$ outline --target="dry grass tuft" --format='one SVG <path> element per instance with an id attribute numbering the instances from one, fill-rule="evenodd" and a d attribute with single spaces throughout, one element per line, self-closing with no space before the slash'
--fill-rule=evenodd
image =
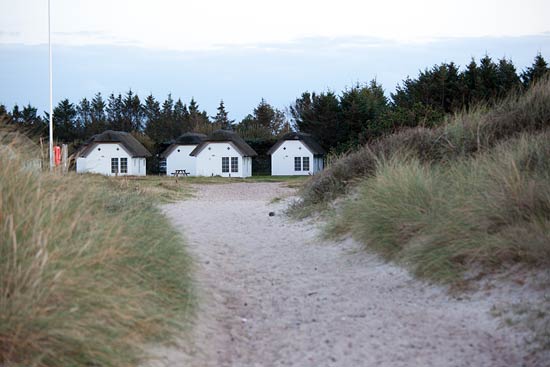
<path id="1" fill-rule="evenodd" d="M 142 348 L 146 342 L 167 340 L 184 326 L 192 304 L 190 276 L 190 262 L 180 238 L 159 211 L 152 196 L 146 192 L 128 189 L 123 182 L 105 185 L 102 178 L 70 175 L 60 177 L 21 168 L 24 164 L 16 157 L 0 155 L 0 300 L 0 366 L 135 366 L 143 355 Z"/>

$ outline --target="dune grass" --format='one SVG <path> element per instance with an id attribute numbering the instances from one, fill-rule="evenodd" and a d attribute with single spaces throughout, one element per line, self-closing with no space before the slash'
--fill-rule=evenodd
<path id="1" fill-rule="evenodd" d="M 376 175 L 361 183 L 356 197 L 347 203 L 332 230 L 343 232 L 350 231 L 353 236 L 384 257 L 408 265 L 416 275 L 440 281 L 452 281 L 474 264 L 479 264 L 486 268 L 492 268 L 511 263 L 522 263 L 537 266 L 550 266 L 550 144 L 550 131 L 540 134 L 524 136 L 499 144 L 491 151 L 477 156 L 440 165 L 423 163 L 413 155 L 395 156 L 388 160 L 378 160 L 376 166 Z"/>
<path id="2" fill-rule="evenodd" d="M 421 127 L 403 130 L 366 145 L 358 150 L 332 163 L 330 167 L 306 182 L 301 193 L 301 200 L 296 203 L 290 212 L 300 217 L 320 208 L 324 209 L 329 202 L 347 193 L 364 178 L 376 175 L 379 160 L 407 154 L 424 163 L 437 164 L 464 159 L 490 150 L 499 143 L 526 133 L 536 133 L 550 128 L 550 77 L 546 77 L 536 84 L 523 94 L 513 94 L 492 108 L 483 106 L 449 117 L 436 128 L 427 128 Z"/>
<path id="3" fill-rule="evenodd" d="M 135 188 L 121 180 L 109 180 L 93 176 L 58 176 L 21 169 L 22 165 L 18 158 L 2 156 L 0 165 L 0 366 L 135 366 L 145 355 L 143 349 L 144 343 L 169 341 L 175 333 L 185 328 L 186 320 L 192 313 L 193 299 L 191 280 L 191 263 L 179 235 L 159 212 L 155 192 Z"/>

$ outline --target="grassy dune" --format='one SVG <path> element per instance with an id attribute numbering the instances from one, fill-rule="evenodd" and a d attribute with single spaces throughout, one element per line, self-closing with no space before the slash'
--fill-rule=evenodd
<path id="1" fill-rule="evenodd" d="M 386 258 L 406 264 L 419 276 L 437 280 L 451 281 L 474 264 L 490 269 L 508 263 L 519 262 L 536 266 L 550 266 L 550 144 L 550 132 L 538 135 L 527 135 L 500 144 L 492 151 L 473 158 L 455 161 L 445 165 L 429 165 L 421 163 L 417 158 L 407 156 L 378 161 L 375 176 L 361 183 L 356 197 L 345 205 L 341 216 L 332 228 L 342 232 L 351 232 L 353 236 Z"/>
<path id="2" fill-rule="evenodd" d="M 514 95 L 491 109 L 482 108 L 452 117 L 439 127 L 432 129 L 419 128 L 403 131 L 366 146 L 336 162 L 322 174 L 306 183 L 301 200 L 292 210 L 296 213 L 307 213 L 356 188 L 339 216 L 327 230 L 328 234 L 349 233 L 386 258 L 406 264 L 418 275 L 444 281 L 452 280 L 474 264 L 480 264 L 487 269 L 511 263 L 522 263 L 537 266 L 548 266 L 550 260 L 550 79 L 545 79 L 522 95 Z"/>
<path id="3" fill-rule="evenodd" d="M 169 341 L 174 333 L 184 328 L 193 303 L 190 275 L 190 261 L 180 238 L 156 207 L 158 192 L 132 185 L 126 181 L 74 175 L 58 176 L 22 170 L 19 159 L 3 155 L 0 163 L 0 366 L 135 366 L 143 356 L 144 343 Z"/>

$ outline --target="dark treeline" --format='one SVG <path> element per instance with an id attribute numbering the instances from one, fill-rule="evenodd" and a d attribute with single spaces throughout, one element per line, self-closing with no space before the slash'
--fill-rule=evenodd
<path id="1" fill-rule="evenodd" d="M 201 110 L 197 102 L 193 99 L 186 105 L 179 99 L 175 102 L 170 94 L 162 103 L 150 95 L 142 100 L 130 90 L 124 95 L 111 95 L 106 99 L 99 92 L 90 100 L 84 98 L 77 104 L 72 103 L 67 99 L 60 101 L 53 111 L 53 120 L 56 141 L 76 145 L 107 129 L 131 132 L 150 148 L 160 147 L 186 132 L 198 132 L 207 134 L 217 129 L 234 129 L 247 139 L 263 139 L 277 136 L 290 130 L 290 125 L 282 112 L 274 108 L 263 99 L 255 109 L 239 123 L 229 119 L 223 100 L 220 103 L 215 116 L 208 116 L 207 111 Z M 43 117 L 39 116 L 36 108 L 30 105 L 21 108 L 16 104 L 10 112 L 4 105 L 0 105 L 0 119 L 10 124 L 14 124 L 36 135 L 46 135 L 49 116 L 45 112 Z"/>
<path id="2" fill-rule="evenodd" d="M 169 142 L 185 132 L 209 133 L 220 128 L 235 130 L 248 141 L 259 142 L 272 141 L 292 128 L 313 134 L 327 150 L 339 152 L 404 127 L 421 126 L 432 126 L 442 121 L 443 116 L 470 108 L 475 105 L 484 104 L 490 105 L 513 91 L 521 91 L 549 71 L 548 64 L 540 54 L 535 57 L 533 64 L 521 72 L 517 71 L 511 60 L 505 58 L 495 61 L 487 55 L 477 62 L 474 58 L 464 69 L 452 62 L 435 65 L 422 71 L 414 78 L 407 77 L 388 98 L 384 93 L 383 87 L 375 80 L 365 84 L 357 84 L 337 94 L 331 91 L 316 93 L 304 92 L 288 109 L 292 124 L 285 114 L 262 99 L 256 108 L 240 122 L 231 121 L 222 99 L 215 116 L 209 116 L 193 98 L 187 104 L 178 98 L 175 102 L 170 94 L 161 102 L 151 95 L 143 99 L 130 90 L 125 94 L 111 94 L 106 98 L 99 92 L 91 100 L 84 98 L 76 104 L 64 99 L 54 108 L 54 128 L 56 140 L 76 146 L 96 134 L 108 129 L 132 132 L 151 151 L 157 153 Z M 21 108 L 16 104 L 10 112 L 4 105 L 0 105 L 0 120 L 16 125 L 36 135 L 47 135 L 47 113 L 40 117 L 36 108 L 30 105 Z"/>

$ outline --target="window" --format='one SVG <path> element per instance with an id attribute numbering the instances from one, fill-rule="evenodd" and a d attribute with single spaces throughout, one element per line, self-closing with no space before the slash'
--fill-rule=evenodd
<path id="1" fill-rule="evenodd" d="M 302 167 L 303 165 L 303 171 L 309 171 L 310 169 L 310 162 L 309 157 L 303 157 L 303 162 Z"/>
<path id="2" fill-rule="evenodd" d="M 111 158 L 111 173 L 116 174 L 118 173 L 118 158 Z"/>
<path id="3" fill-rule="evenodd" d="M 222 157 L 222 172 L 224 173 L 228 173 L 229 171 L 229 157 Z"/>
<path id="4" fill-rule="evenodd" d="M 120 173 L 128 173 L 128 159 L 126 158 L 120 158 Z"/>
<path id="5" fill-rule="evenodd" d="M 301 157 L 294 157 L 294 170 L 297 171 L 301 171 Z"/>
<path id="6" fill-rule="evenodd" d="M 231 157 L 231 172 L 238 172 L 238 157 Z"/>

